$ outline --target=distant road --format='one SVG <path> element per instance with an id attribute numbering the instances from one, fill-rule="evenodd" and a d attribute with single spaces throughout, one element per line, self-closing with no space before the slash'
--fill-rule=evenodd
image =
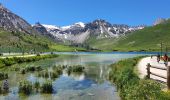
<path id="1" fill-rule="evenodd" d="M 4 56 L 0 56 L 0 58 L 6 58 L 9 57 L 7 58 L 18 57 L 28 57 L 37 56 L 37 54 L 27 54 L 23 55 L 20 53 L 16 54 L 13 54 L 9 55 L 5 54 Z M 42 55 L 47 55 L 47 53 L 42 53 L 44 54 L 39 54 Z"/>

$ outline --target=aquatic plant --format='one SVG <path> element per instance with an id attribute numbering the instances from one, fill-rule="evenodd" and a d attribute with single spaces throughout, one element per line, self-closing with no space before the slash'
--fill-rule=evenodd
<path id="1" fill-rule="evenodd" d="M 37 81 L 34 83 L 34 87 L 38 93 L 39 87 L 40 89 L 40 85 L 39 81 Z"/>
<path id="2" fill-rule="evenodd" d="M 61 75 L 63 71 L 64 67 L 59 65 L 60 66 L 53 66 L 53 68 L 52 68 L 54 73 L 58 73 L 56 74 Z"/>
<path id="3" fill-rule="evenodd" d="M 67 67 L 67 71 L 70 76 L 71 72 L 84 72 L 85 67 L 84 67 L 81 65 L 73 65 L 75 66 L 71 66 Z"/>
<path id="4" fill-rule="evenodd" d="M 49 78 L 49 74 L 48 70 L 45 70 L 44 72 L 44 76 L 45 78 Z"/>
<path id="5" fill-rule="evenodd" d="M 41 92 L 44 93 L 52 93 L 53 91 L 52 81 L 48 80 L 44 82 L 41 87 Z"/>
<path id="6" fill-rule="evenodd" d="M 26 73 L 25 69 L 21 69 L 21 74 L 25 74 Z"/>
<path id="7" fill-rule="evenodd" d="M 29 81 L 23 80 L 25 81 L 20 81 L 19 84 L 19 93 L 22 93 L 27 95 L 31 94 L 32 90 L 33 90 L 32 87 L 33 87 L 31 83 Z"/>

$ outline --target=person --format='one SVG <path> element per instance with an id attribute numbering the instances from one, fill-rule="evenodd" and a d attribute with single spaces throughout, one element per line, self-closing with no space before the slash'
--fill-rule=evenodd
<path id="1" fill-rule="evenodd" d="M 4 91 L 8 91 L 9 89 L 9 85 L 7 79 L 3 82 L 3 87 Z"/>
<path id="2" fill-rule="evenodd" d="M 160 60 L 160 54 L 158 54 L 157 57 L 157 61 L 159 64 Z"/>
<path id="3" fill-rule="evenodd" d="M 165 54 L 163 59 L 164 61 L 165 66 L 169 65 L 168 64 L 168 58 L 167 54 Z"/>

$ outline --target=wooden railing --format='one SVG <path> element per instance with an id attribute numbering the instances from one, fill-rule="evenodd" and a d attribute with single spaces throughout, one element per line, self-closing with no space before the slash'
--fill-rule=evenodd
<path id="1" fill-rule="evenodd" d="M 166 81 L 168 89 L 170 90 L 170 66 L 167 66 L 167 68 L 164 68 L 153 66 L 152 67 L 150 63 L 148 63 L 147 66 L 146 70 L 147 68 L 147 76 L 145 77 L 150 78 L 150 75 L 152 75 L 168 80 Z M 167 77 L 154 73 L 150 71 L 150 68 L 153 68 L 167 71 Z"/>

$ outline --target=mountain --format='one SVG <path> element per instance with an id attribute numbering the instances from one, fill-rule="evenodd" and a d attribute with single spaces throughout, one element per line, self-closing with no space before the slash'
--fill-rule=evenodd
<path id="1" fill-rule="evenodd" d="M 24 52 L 29 52 L 33 50 L 40 51 L 53 51 L 51 50 L 60 51 L 73 51 L 75 50 L 75 47 L 65 46 L 55 42 L 54 40 L 48 37 L 50 37 L 53 35 L 49 34 L 45 27 L 40 24 L 41 23 L 36 23 L 33 27 L 25 20 L 17 15 L 13 13 L 2 5 L 1 3 L 0 6 L 0 53 L 3 52 L 21 52 L 26 51 Z M 80 48 L 76 48 L 78 50 L 85 50 L 81 48 Z"/>
<path id="2" fill-rule="evenodd" d="M 166 19 L 162 18 L 158 18 L 154 23 L 153 25 L 156 25 L 166 22 Z"/>
<path id="3" fill-rule="evenodd" d="M 154 26 L 145 27 L 144 29 L 138 30 L 129 34 L 126 35 L 126 36 L 118 38 L 119 39 L 103 39 L 99 41 L 95 41 L 90 45 L 91 47 L 99 49 L 105 51 L 139 51 L 160 51 L 160 47 L 161 41 L 163 44 L 163 50 L 164 52 L 167 46 L 167 50 L 169 50 L 170 48 L 170 29 L 170 18 L 163 23 L 158 24 Z"/>
<path id="4" fill-rule="evenodd" d="M 132 32 L 141 29 L 145 28 L 143 27 L 145 26 L 141 26 L 131 27 L 127 25 L 111 24 L 108 22 L 104 20 L 100 19 L 94 21 L 89 23 L 85 23 L 79 22 L 72 25 L 60 27 L 55 26 L 51 25 L 43 25 L 46 29 L 49 32 L 46 34 L 50 34 L 49 33 L 56 39 L 64 42 L 69 41 L 75 43 L 83 43 L 87 41 L 92 38 L 94 39 L 111 38 L 118 38 L 118 37 L 126 34 L 127 33 Z"/>
<path id="5" fill-rule="evenodd" d="M 4 29 L 4 30 L 13 31 L 18 31 L 28 33 L 33 33 L 34 31 L 32 30 L 32 26 L 27 22 L 23 19 L 10 11 L 1 4 L 0 5 L 0 27 Z"/>

